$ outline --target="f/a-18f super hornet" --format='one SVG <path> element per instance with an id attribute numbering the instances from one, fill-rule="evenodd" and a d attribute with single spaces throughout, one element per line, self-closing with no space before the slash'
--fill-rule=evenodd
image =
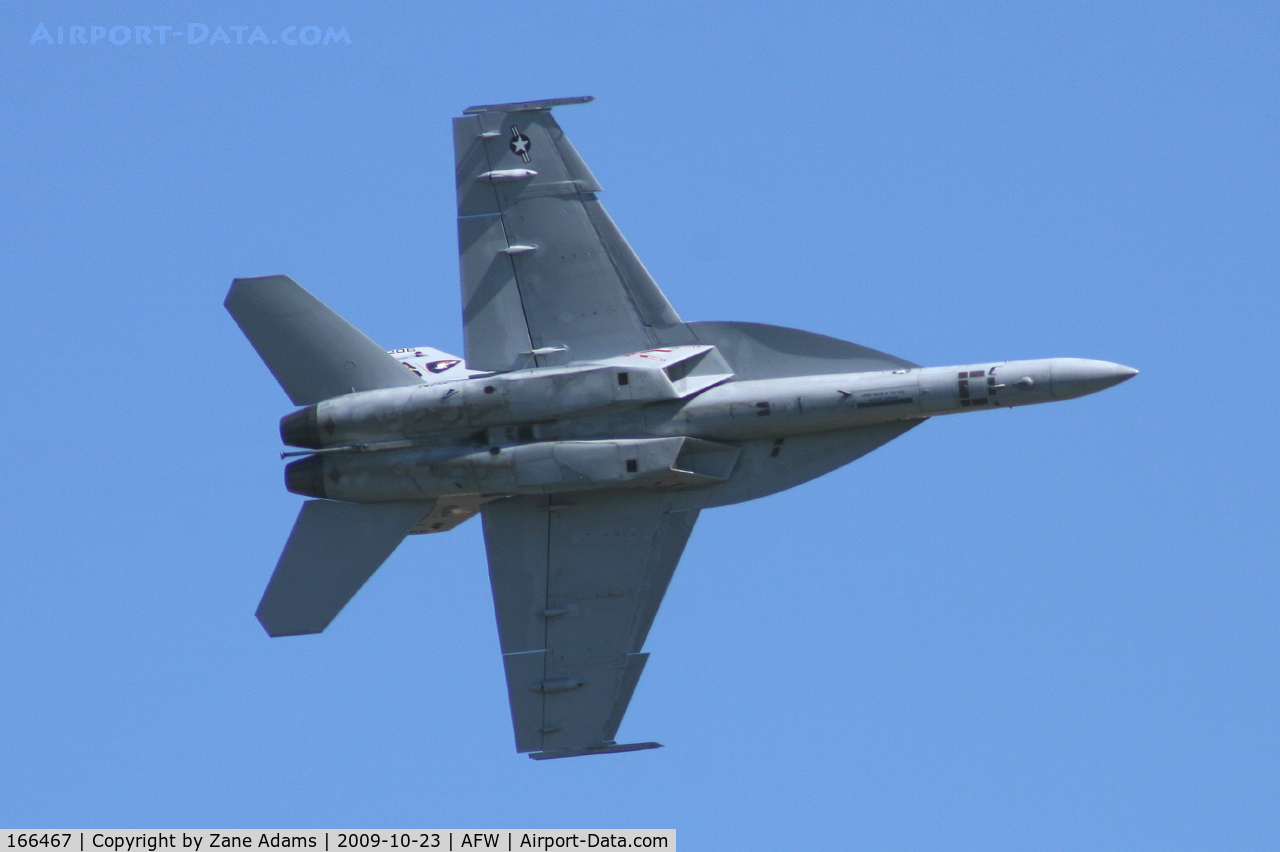
<path id="1" fill-rule="evenodd" d="M 551 115 L 551 107 L 589 101 L 591 97 L 471 107 L 454 124 L 465 361 L 429 347 L 385 351 L 285 275 L 235 280 L 224 304 L 298 409 L 281 420 L 283 443 L 302 449 L 284 471 L 287 489 L 307 497 L 256 613 L 271 636 L 320 633 L 408 534 L 446 532 L 477 513 L 481 515 L 517 750 L 539 759 L 653 748 L 659 744 L 613 741 L 647 658 L 642 645 L 700 510 L 766 496 L 827 473 L 887 443 L 931 417 L 1068 399 L 1100 391 L 1137 373 L 1114 362 L 1063 358 L 925 367 L 859 345 L 804 331 L 743 322 L 682 322 L 596 198 L 600 186 Z"/>

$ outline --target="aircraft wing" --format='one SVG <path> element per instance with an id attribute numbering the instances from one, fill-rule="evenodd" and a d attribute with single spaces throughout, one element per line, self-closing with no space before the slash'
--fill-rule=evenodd
<path id="1" fill-rule="evenodd" d="M 471 370 L 504 371 L 608 357 L 649 349 L 664 343 L 655 330 L 679 325 L 681 321 L 595 196 L 600 187 L 550 113 L 551 106 L 589 101 L 589 97 L 468 108 L 454 123 L 460 260 L 466 363 Z"/>
<path id="2" fill-rule="evenodd" d="M 539 759 L 657 747 L 657 743 L 615 744 L 613 739 L 648 656 L 640 650 L 699 512 L 671 510 L 670 498 L 657 492 L 598 493 L 582 498 L 517 497 L 484 505 L 482 512 L 493 594 L 518 751 Z"/>

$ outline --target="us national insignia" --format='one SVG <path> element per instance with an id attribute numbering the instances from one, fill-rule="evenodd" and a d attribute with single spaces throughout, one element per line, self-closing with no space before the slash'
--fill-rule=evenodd
<path id="1" fill-rule="evenodd" d="M 511 126 L 512 137 L 509 141 L 509 146 L 513 153 L 521 157 L 524 163 L 530 162 L 529 152 L 531 148 L 531 140 L 526 136 L 520 133 L 517 126 Z"/>
<path id="2" fill-rule="evenodd" d="M 441 373 L 460 363 L 460 359 L 451 359 L 449 360 L 440 360 L 427 363 L 425 366 L 427 370 L 434 374 Z"/>

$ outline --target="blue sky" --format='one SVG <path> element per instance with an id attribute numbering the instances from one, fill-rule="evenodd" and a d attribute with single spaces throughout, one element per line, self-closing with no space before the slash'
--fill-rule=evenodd
<path id="1" fill-rule="evenodd" d="M 1238 849 L 1271 847 L 1280 835 L 1276 420 L 1278 31 L 1275 4 L 602 4 L 550 2 L 373 9 L 354 4 L 139 3 L 126 13 L 104 3 L 11 4 L 4 9 L 0 192 L 3 348 L 11 377 L 4 403 L 0 595 L 0 825 L 66 827 L 676 827 L 688 849 Z M 1081 401 L 932 421 L 853 465 L 780 496 L 703 513 L 647 644 L 652 654 L 619 739 L 664 741 L 661 751 L 541 763 L 514 754 L 478 522 L 405 543 L 324 635 L 269 641 L 252 614 L 301 500 L 283 490 L 276 422 L 291 407 L 220 305 L 232 277 L 287 273 L 388 348 L 424 344 L 461 352 L 449 119 L 467 105 L 580 94 L 599 99 L 556 114 L 605 188 L 604 202 L 683 318 L 765 321 L 840 336 L 928 365 L 1064 355 L 1120 361 L 1143 371 L 1134 381 Z M 288 26 L 346 27 L 350 45 L 185 44 L 187 24 L 259 26 L 274 39 Z M 167 44 L 30 44 L 39 26 L 179 26 Z"/>

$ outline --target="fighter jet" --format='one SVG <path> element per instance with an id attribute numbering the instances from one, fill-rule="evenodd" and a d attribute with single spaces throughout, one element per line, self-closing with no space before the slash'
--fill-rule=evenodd
<path id="1" fill-rule="evenodd" d="M 284 444 L 297 448 L 284 473 L 287 490 L 307 497 L 256 612 L 270 636 L 321 633 L 407 535 L 448 531 L 478 513 L 481 517 L 517 752 L 541 759 L 657 748 L 658 742 L 616 743 L 615 736 L 647 659 L 643 644 L 700 510 L 781 492 L 847 464 L 935 416 L 970 413 L 1074 398 L 1108 388 L 1137 374 L 1129 367 L 1103 361 L 1063 358 L 925 367 L 866 347 L 810 332 L 748 322 L 682 322 L 597 199 L 599 184 L 552 116 L 552 107 L 591 101 L 591 97 L 469 107 L 453 121 L 465 359 L 427 347 L 384 350 L 285 275 L 236 279 L 224 304 L 295 406 L 279 423 Z"/>

